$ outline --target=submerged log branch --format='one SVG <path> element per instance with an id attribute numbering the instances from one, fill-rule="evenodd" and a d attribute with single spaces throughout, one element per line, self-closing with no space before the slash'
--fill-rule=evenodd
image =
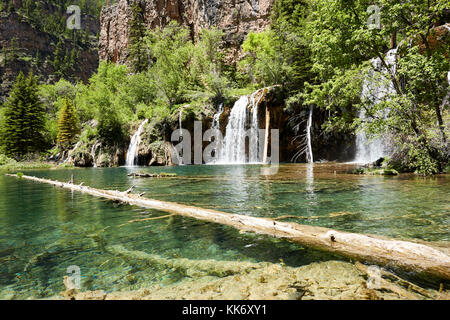
<path id="1" fill-rule="evenodd" d="M 133 177 L 150 178 L 164 178 L 171 177 L 169 178 L 177 177 L 177 175 L 173 173 L 153 173 L 155 174 L 149 173 L 132 173 L 128 174 L 129 177 Z"/>
<path id="2" fill-rule="evenodd" d="M 168 218 L 173 216 L 176 214 L 171 214 L 167 215 L 156 217 L 149 218 L 137 219 L 131 220 L 127 222 L 129 223 L 140 222 L 149 221 L 158 220 Z"/>
<path id="3" fill-rule="evenodd" d="M 124 192 L 127 194 L 129 194 L 134 190 L 135 186 L 136 185 L 132 185 L 129 189 Z"/>
<path id="4" fill-rule="evenodd" d="M 440 248 L 427 244 L 391 239 L 373 235 L 365 235 L 338 231 L 327 228 L 276 221 L 272 219 L 233 214 L 213 210 L 194 207 L 181 204 L 143 198 L 135 195 L 117 191 L 111 191 L 98 189 L 29 176 L 23 175 L 23 179 L 44 183 L 116 201 L 125 202 L 129 204 L 201 220 L 233 227 L 243 232 L 252 232 L 285 239 L 306 246 L 334 253 L 357 260 L 429 274 L 446 279 L 450 279 L 450 256 Z"/>
<path id="5" fill-rule="evenodd" d="M 158 255 L 146 253 L 147 252 L 128 250 L 120 245 L 113 245 L 105 248 L 106 251 L 116 256 L 120 256 L 128 259 L 133 259 L 146 261 L 149 265 L 160 266 L 169 269 L 175 269 L 187 274 L 190 276 L 197 275 L 209 275 L 221 277 L 236 274 L 247 273 L 253 270 L 261 268 L 268 265 L 268 263 L 237 262 L 233 261 L 226 261 L 218 262 L 215 260 L 192 260 L 185 258 L 165 258 Z"/>

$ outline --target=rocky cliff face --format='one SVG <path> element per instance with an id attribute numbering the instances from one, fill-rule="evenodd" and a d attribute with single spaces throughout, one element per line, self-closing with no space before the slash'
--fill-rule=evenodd
<path id="1" fill-rule="evenodd" d="M 225 34 L 225 40 L 227 47 L 231 48 L 231 59 L 237 60 L 239 53 L 239 48 L 249 31 L 261 31 L 270 23 L 269 19 L 274 0 L 119 0 L 116 4 L 103 8 L 100 21 L 101 28 L 99 46 L 99 55 L 100 59 L 122 64 L 126 62 L 129 30 L 129 22 L 131 18 L 131 5 L 134 1 L 138 1 L 144 10 L 144 19 L 148 28 L 162 27 L 166 25 L 172 20 L 189 27 L 194 38 L 198 35 L 201 29 L 214 26 L 223 30 Z"/>
<path id="2" fill-rule="evenodd" d="M 35 26 L 24 16 L 16 12 L 6 12 L 5 10 L 0 12 L 0 103 L 6 98 L 17 76 L 21 71 L 26 74 L 31 71 L 36 75 L 40 76 L 41 82 L 50 83 L 59 79 L 55 74 L 55 69 L 52 63 L 54 56 L 57 43 L 62 39 L 63 43 L 62 50 L 70 53 L 72 49 L 76 49 L 78 53 L 75 66 L 70 75 L 72 79 L 79 79 L 86 82 L 98 66 L 97 40 L 95 36 L 99 31 L 99 25 L 95 18 L 90 16 L 82 16 L 82 25 L 84 30 L 88 29 L 89 41 L 85 44 L 75 43 L 69 39 L 65 39 L 56 35 L 48 33 Z M 51 6 L 47 9 L 51 12 L 55 9 Z"/>

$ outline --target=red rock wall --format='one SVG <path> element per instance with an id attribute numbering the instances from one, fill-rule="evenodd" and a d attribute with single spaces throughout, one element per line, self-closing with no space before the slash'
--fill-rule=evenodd
<path id="1" fill-rule="evenodd" d="M 100 60 L 105 60 L 123 64 L 127 59 L 127 52 L 129 28 L 129 22 L 131 18 L 131 5 L 134 1 L 138 1 L 145 10 L 145 22 L 148 28 L 162 27 L 168 24 L 171 20 L 175 20 L 191 29 L 193 37 L 197 36 L 202 28 L 215 26 L 225 31 L 225 39 L 227 46 L 231 48 L 231 58 L 236 61 L 239 56 L 239 48 L 249 31 L 262 31 L 270 23 L 270 14 L 274 0 L 119 0 L 116 4 L 103 8 L 100 21 L 101 27 L 99 47 L 99 54 Z"/>

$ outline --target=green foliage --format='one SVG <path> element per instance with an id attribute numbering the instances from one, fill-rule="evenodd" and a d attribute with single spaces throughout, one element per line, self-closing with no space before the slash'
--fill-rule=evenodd
<path id="1" fill-rule="evenodd" d="M 285 59 L 278 53 L 276 33 L 271 30 L 267 30 L 267 31 L 259 33 L 250 32 L 242 46 L 244 53 L 248 53 L 246 57 L 241 63 L 241 67 L 247 68 L 247 71 L 252 79 L 259 84 L 266 86 L 270 85 L 283 84 L 284 80 L 283 77 L 287 75 L 289 66 L 287 64 Z"/>
<path id="2" fill-rule="evenodd" d="M 163 29 L 150 30 L 145 38 L 152 63 L 146 74 L 151 85 L 155 90 L 154 103 L 172 109 L 174 105 L 180 104 L 195 100 L 220 100 L 227 94 L 232 82 L 228 79 L 224 61 L 224 53 L 221 48 L 223 32 L 214 28 L 202 30 L 198 40 L 195 44 L 190 37 L 189 29 L 181 26 L 173 21 Z"/>
<path id="3" fill-rule="evenodd" d="M 283 90 L 288 98 L 288 106 L 296 106 L 301 108 L 303 104 L 303 99 L 298 95 L 302 91 L 306 81 L 310 81 L 313 77 L 310 58 L 311 55 L 309 45 L 305 32 L 309 10 L 307 2 L 299 0 L 279 0 L 275 2 L 271 17 L 272 21 L 270 28 L 260 33 L 256 33 L 250 32 L 242 46 L 245 56 L 240 62 L 240 70 L 246 73 L 250 81 L 260 86 L 281 85 Z"/>
<path id="4" fill-rule="evenodd" d="M 148 69 L 150 63 L 149 58 L 148 52 L 148 48 L 144 40 L 146 33 L 146 27 L 144 21 L 144 10 L 142 7 L 140 2 L 134 2 L 131 7 L 132 14 L 132 18 L 130 22 L 130 26 L 129 45 L 128 49 L 129 55 L 129 60 L 132 66 L 133 71 L 137 73 L 142 72 Z"/>
<path id="5" fill-rule="evenodd" d="M 36 161 L 25 161 L 19 162 L 13 161 L 0 166 L 0 171 L 11 172 L 17 172 L 17 170 L 27 170 L 46 169 L 55 168 L 55 165 L 51 163 Z"/>
<path id="6" fill-rule="evenodd" d="M 103 105 L 99 107 L 99 111 L 97 115 L 97 119 L 99 120 L 98 129 L 98 135 L 100 139 L 111 145 L 115 144 L 124 140 L 124 133 L 122 129 L 122 123 L 116 110 L 107 105 Z"/>
<path id="7" fill-rule="evenodd" d="M 116 66 L 116 65 L 104 62 L 100 65 L 97 73 L 92 76 L 88 85 L 79 85 L 78 88 L 75 103 L 77 107 L 77 111 L 81 122 L 85 122 L 91 119 L 96 119 L 101 110 L 115 109 L 115 113 L 123 113 L 131 116 L 133 111 L 129 109 L 131 107 L 119 100 L 122 96 L 122 92 L 128 87 L 128 78 L 127 76 L 128 70 L 126 66 Z"/>
<path id="8" fill-rule="evenodd" d="M 43 134 L 45 123 L 45 111 L 38 95 L 37 79 L 31 73 L 26 77 L 20 72 L 8 99 L 4 105 L 3 118 L 3 123 L 2 142 L 5 153 L 8 155 L 20 158 L 29 153 L 42 151 L 44 147 L 44 141 Z"/>
<path id="9" fill-rule="evenodd" d="M 379 0 L 372 3 L 366 0 L 277 0 L 274 4 L 270 27 L 259 33 L 250 32 L 242 46 L 244 56 L 237 67 L 226 63 L 227 52 L 223 45 L 223 32 L 214 28 L 202 30 L 198 38 L 193 41 L 190 29 L 172 22 L 162 29 L 147 30 L 140 1 L 133 2 L 130 26 L 130 44 L 128 48 L 130 68 L 102 62 L 97 73 L 91 77 L 88 84 L 72 84 L 64 80 L 40 87 L 41 105 L 49 116 L 42 121 L 38 131 L 46 131 L 44 140 L 55 141 L 58 126 L 60 143 L 69 144 L 75 135 L 75 113 L 84 127 L 80 139 L 86 142 L 101 141 L 106 146 L 128 143 L 130 124 L 148 118 L 161 133 L 168 127 L 181 106 L 190 105 L 185 111 L 197 115 L 203 112 L 204 104 L 232 103 L 237 95 L 248 94 L 256 87 L 280 85 L 289 111 L 298 112 L 311 104 L 324 115 L 324 130 L 350 132 L 361 130 L 374 137 L 390 134 L 395 150 L 388 164 L 396 164 L 395 168 L 426 174 L 442 171 L 448 163 L 449 110 L 443 102 L 448 90 L 446 75 L 449 68 L 449 38 L 439 38 L 439 47 L 432 43 L 436 23 L 442 20 L 445 1 L 428 2 L 420 1 Z M 41 2 L 23 0 L 18 13 L 38 27 L 58 36 L 52 65 L 60 79 L 71 79 L 79 48 L 79 40 L 86 36 L 78 33 L 68 34 L 65 29 L 64 11 L 69 2 L 64 0 L 53 4 L 57 10 L 44 21 L 38 20 L 46 9 Z M 1 122 L 7 123 L 16 110 L 25 109 L 30 99 L 22 98 L 26 85 L 17 85 L 17 93 L 8 100 L 0 115 Z M 372 67 L 371 59 L 378 58 L 386 63 L 385 55 L 390 48 L 390 39 L 400 42 L 397 57 L 396 72 L 383 72 Z M 380 99 L 375 99 L 370 95 L 361 96 L 362 88 L 369 76 L 374 88 L 381 88 L 391 85 L 394 90 Z M 367 24 L 370 14 L 366 9 L 373 4 L 380 5 L 381 29 L 370 29 Z M 17 42 L 12 41 L 2 52 L 5 63 L 17 59 Z M 83 11 L 98 10 L 99 0 L 87 5 L 87 0 L 70 1 L 81 6 Z M 5 149 L 14 154 L 21 154 L 5 141 Z M 71 36 L 74 50 L 68 50 L 66 43 Z M 363 111 L 367 120 L 363 121 L 358 116 Z M 67 101 L 73 101 L 73 106 L 68 106 Z M 33 152 L 28 146 L 24 152 Z"/>
<path id="10" fill-rule="evenodd" d="M 3 154 L 0 154 L 0 166 L 3 166 L 11 164 L 16 163 L 16 161 L 14 159 L 10 158 L 7 156 Z"/>
<path id="11" fill-rule="evenodd" d="M 193 44 L 190 38 L 189 30 L 179 25 L 173 21 L 163 29 L 159 29 L 149 32 L 147 39 L 147 43 L 151 53 L 152 58 L 154 62 L 149 73 L 149 77 L 157 89 L 159 99 L 161 103 L 172 105 L 178 104 L 184 102 L 187 89 L 193 84 L 188 65 L 193 54 L 194 48 Z"/>
<path id="12" fill-rule="evenodd" d="M 225 56 L 225 50 L 222 46 L 224 32 L 216 28 L 212 28 L 210 29 L 203 29 L 200 34 L 199 41 L 195 44 L 192 70 L 191 75 L 196 78 L 195 83 L 196 81 L 201 91 L 207 94 L 207 96 L 216 100 L 222 100 L 227 94 L 231 85 L 231 81 L 226 74 L 226 67 L 224 62 Z"/>
<path id="13" fill-rule="evenodd" d="M 127 68 L 124 66 L 117 66 L 113 64 L 106 63 L 102 63 L 99 68 L 98 73 L 91 78 L 88 86 L 84 86 L 80 85 L 80 89 L 76 97 L 75 102 L 77 106 L 77 112 L 82 122 L 94 119 L 98 120 L 98 132 L 99 138 L 107 143 L 115 144 L 116 143 L 122 143 L 124 139 L 123 132 L 123 126 L 125 118 L 131 118 L 133 114 L 132 106 L 121 100 L 128 88 Z"/>
<path id="14" fill-rule="evenodd" d="M 54 72 L 57 77 L 67 79 L 72 79 L 76 64 L 79 54 L 78 50 L 74 48 L 69 52 L 68 48 L 65 46 L 65 42 L 60 39 L 57 44 L 55 49 L 53 58 L 52 65 L 55 71 Z"/>
<path id="15" fill-rule="evenodd" d="M 381 0 L 376 2 L 380 7 L 381 29 L 369 29 L 367 23 L 370 14 L 367 10 L 369 3 L 365 1 L 323 0 L 311 0 L 311 15 L 306 31 L 312 54 L 312 70 L 318 77 L 306 86 L 307 90 L 302 96 L 307 102 L 328 110 L 331 115 L 327 128 L 333 130 L 348 127 L 359 127 L 370 135 L 375 136 L 388 132 L 394 136 L 395 147 L 409 155 L 407 166 L 425 174 L 441 171 L 448 159 L 442 110 L 440 106 L 448 89 L 446 74 L 449 69 L 448 50 L 449 39 L 442 39 L 442 47 L 432 50 L 429 36 L 433 36 L 433 27 L 443 13 L 444 5 L 440 2 L 413 1 L 409 2 Z M 402 40 L 397 57 L 397 69 L 395 73 L 391 67 L 387 73 L 374 69 L 368 61 L 373 58 L 379 58 L 385 66 L 386 62 L 385 55 L 389 48 L 389 41 L 391 37 Z M 385 87 L 389 84 L 395 90 L 376 101 L 370 96 L 361 98 L 362 83 L 366 78 L 371 69 L 371 81 L 375 87 Z M 355 115 L 363 110 L 369 120 L 363 123 Z"/>
<path id="16" fill-rule="evenodd" d="M 352 170 L 352 173 L 355 174 L 374 175 L 376 175 L 393 176 L 398 175 L 398 171 L 397 171 L 394 169 L 373 168 L 372 168 L 359 168 Z"/>
<path id="17" fill-rule="evenodd" d="M 53 35 L 59 36 L 64 35 L 68 37 L 72 36 L 70 32 L 66 29 L 66 10 L 71 5 L 78 5 L 83 14 L 93 16 L 98 19 L 99 17 L 102 5 L 107 1 L 105 0 L 69 0 L 47 1 L 23 0 L 19 1 L 9 1 L 8 10 L 10 12 L 16 12 L 21 15 L 30 22 L 37 28 Z"/>
<path id="18" fill-rule="evenodd" d="M 5 47 L 1 48 L 3 67 L 5 67 L 10 63 L 14 63 L 19 57 L 18 51 L 19 51 L 17 38 L 13 37 Z"/>
<path id="19" fill-rule="evenodd" d="M 61 149 L 65 149 L 70 146 L 76 136 L 80 131 L 74 107 L 70 100 L 66 98 L 64 101 L 64 104 L 60 112 L 58 123 L 58 131 L 57 142 Z"/>

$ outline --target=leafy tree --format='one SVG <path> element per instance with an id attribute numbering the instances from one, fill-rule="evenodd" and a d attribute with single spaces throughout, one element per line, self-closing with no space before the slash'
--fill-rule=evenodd
<path id="1" fill-rule="evenodd" d="M 300 0 L 279 0 L 275 2 L 271 18 L 272 22 L 269 28 L 262 32 L 258 33 L 250 32 L 242 46 L 245 55 L 240 63 L 241 69 L 248 73 L 251 81 L 261 86 L 278 85 L 282 85 L 284 90 L 288 96 L 294 96 L 303 89 L 304 82 L 311 79 L 311 65 L 309 48 L 304 31 L 309 8 L 305 2 Z"/>
<path id="2" fill-rule="evenodd" d="M 43 150 L 44 146 L 43 134 L 45 123 L 45 111 L 39 99 L 38 93 L 37 80 L 31 72 L 26 78 L 21 72 L 18 76 L 8 99 L 4 105 L 3 139 L 2 139 L 4 150 L 6 154 L 20 158 L 29 153 Z"/>
<path id="3" fill-rule="evenodd" d="M 209 92 L 215 100 L 223 100 L 227 90 L 230 86 L 230 82 L 225 73 L 225 49 L 222 44 L 224 32 L 216 28 L 202 30 L 198 41 L 194 47 L 194 56 L 191 69 L 191 77 L 194 78 L 194 83 L 199 86 L 199 90 Z"/>
<path id="4" fill-rule="evenodd" d="M 190 74 L 191 70 L 189 67 L 193 54 L 194 46 L 190 38 L 189 30 L 173 21 L 163 29 L 158 29 L 149 32 L 146 39 L 152 58 L 154 62 L 149 73 L 149 75 L 158 91 L 160 99 L 166 104 L 173 105 L 184 102 L 187 89 L 193 85 L 193 78 Z"/>
<path id="5" fill-rule="evenodd" d="M 368 22 L 373 13 L 367 8 L 374 3 L 362 0 L 349 2 L 344 0 L 310 0 L 312 12 L 306 31 L 312 54 L 313 70 L 317 75 L 315 81 L 311 81 L 304 96 L 306 102 L 328 110 L 331 115 L 327 128 L 333 130 L 345 127 L 359 127 L 373 137 L 389 132 L 393 135 L 396 150 L 401 150 L 409 156 L 399 160 L 406 167 L 425 173 L 441 171 L 449 159 L 443 113 L 448 112 L 448 108 L 443 101 L 448 89 L 446 76 L 449 69 L 448 50 L 449 38 L 442 39 L 442 45 L 433 48 L 431 39 L 436 39 L 436 26 L 445 9 L 445 1 L 435 1 L 431 2 L 419 1 L 380 0 L 375 2 L 380 10 L 380 28 L 370 28 Z M 382 97 L 374 98 L 373 94 L 361 96 L 362 85 L 368 78 L 369 73 L 374 87 L 392 86 L 392 90 Z M 396 63 L 390 65 L 386 55 L 391 46 L 400 40 L 398 51 L 394 58 Z M 383 66 L 375 68 L 369 61 L 377 57 Z M 362 122 L 355 114 L 365 112 L 367 121 Z"/>
<path id="6" fill-rule="evenodd" d="M 116 110 L 108 106 L 103 105 L 99 107 L 98 119 L 99 121 L 98 128 L 98 132 L 99 138 L 108 144 L 113 145 L 119 144 L 124 141 L 124 137 L 122 123 Z"/>
<path id="7" fill-rule="evenodd" d="M 97 74 L 91 77 L 89 86 L 79 85 L 76 100 L 77 110 L 82 122 L 92 119 L 98 120 L 98 130 L 99 138 L 107 144 L 113 145 L 124 142 L 123 127 L 126 119 L 132 118 L 133 113 L 129 105 L 120 100 L 123 90 L 126 90 L 128 78 L 127 77 L 128 70 L 126 66 L 117 66 L 114 64 L 103 62 L 100 66 Z"/>
<path id="8" fill-rule="evenodd" d="M 250 32 L 242 46 L 244 53 L 248 54 L 241 62 L 241 66 L 247 69 L 251 79 L 253 81 L 260 85 L 266 86 L 271 85 L 282 85 L 287 79 L 287 75 L 289 74 L 290 68 L 284 56 L 280 54 L 277 40 L 277 36 L 275 32 L 271 30 L 266 30 L 266 31 L 259 33 Z"/>
<path id="9" fill-rule="evenodd" d="M 79 128 L 75 110 L 72 104 L 69 99 L 65 98 L 64 100 L 64 104 L 60 112 L 58 123 L 58 130 L 57 143 L 61 149 L 66 149 L 73 141 L 76 135 L 80 133 L 80 129 Z"/>

